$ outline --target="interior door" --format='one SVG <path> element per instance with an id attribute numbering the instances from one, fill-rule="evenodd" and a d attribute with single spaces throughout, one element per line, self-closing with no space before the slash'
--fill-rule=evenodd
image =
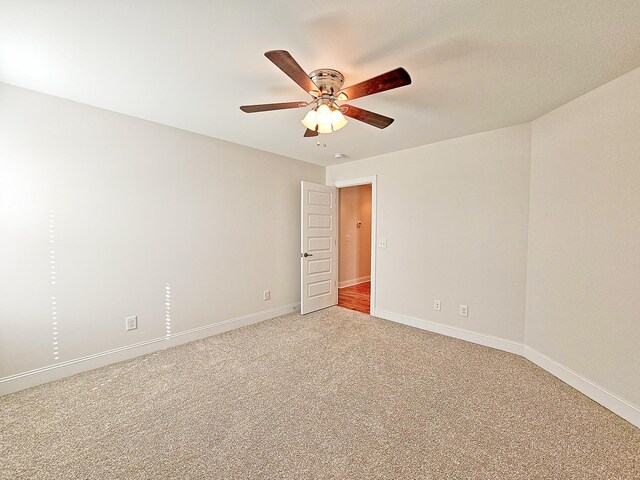
<path id="1" fill-rule="evenodd" d="M 338 304 L 337 284 L 337 188 L 328 186 L 301 181 L 301 188 L 301 286 L 301 313 L 304 314 Z"/>

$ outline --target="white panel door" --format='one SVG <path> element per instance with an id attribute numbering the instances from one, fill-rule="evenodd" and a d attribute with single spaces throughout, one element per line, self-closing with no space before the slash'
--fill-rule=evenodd
<path id="1" fill-rule="evenodd" d="M 301 181 L 302 200 L 301 211 L 301 313 L 304 314 L 338 304 L 337 286 L 337 188 Z"/>

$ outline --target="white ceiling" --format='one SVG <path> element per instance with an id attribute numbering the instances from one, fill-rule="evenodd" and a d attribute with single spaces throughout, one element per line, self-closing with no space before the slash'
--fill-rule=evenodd
<path id="1" fill-rule="evenodd" d="M 528 121 L 640 65 L 640 0 L 527 0 L 265 1 L 257 0 L 199 1 L 133 0 L 91 1 L 12 1 L 0 0 L 0 81 L 265 150 L 324 165 L 336 163 L 333 153 L 345 153 L 348 161 Z M 411 86 L 355 100 L 353 104 L 397 119 L 383 131 L 352 120 L 342 131 L 326 136 L 327 148 L 315 147 L 315 140 L 303 138 L 302 109 L 246 114 L 237 108 L 244 104 L 307 100 L 305 93 L 263 56 L 265 50 L 287 49 L 307 71 L 322 67 L 340 69 L 350 85 L 403 65 L 414 78 Z"/>

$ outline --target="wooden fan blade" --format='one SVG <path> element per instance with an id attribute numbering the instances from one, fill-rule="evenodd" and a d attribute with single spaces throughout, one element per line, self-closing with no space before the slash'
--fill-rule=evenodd
<path id="1" fill-rule="evenodd" d="M 318 136 L 318 132 L 314 130 L 308 129 L 307 128 L 304 134 L 304 137 L 313 137 Z"/>
<path id="2" fill-rule="evenodd" d="M 359 83 L 342 90 L 341 93 L 343 93 L 351 100 L 404 86 L 411 84 L 411 78 L 406 70 L 400 67 L 396 69 Z"/>
<path id="3" fill-rule="evenodd" d="M 388 127 L 395 119 L 388 117 L 350 105 L 344 105 L 341 109 L 345 115 L 352 118 L 371 125 L 381 129 Z"/>
<path id="4" fill-rule="evenodd" d="M 312 82 L 306 73 L 289 53 L 284 50 L 273 50 L 265 53 L 265 56 L 271 61 L 296 83 L 307 92 L 313 91 L 317 91 L 318 87 Z"/>
<path id="5" fill-rule="evenodd" d="M 268 111 L 284 109 L 299 108 L 308 106 L 308 103 L 304 102 L 286 102 L 284 103 L 263 104 L 253 105 L 249 105 L 241 106 L 240 108 L 243 112 L 248 113 L 252 113 Z"/>

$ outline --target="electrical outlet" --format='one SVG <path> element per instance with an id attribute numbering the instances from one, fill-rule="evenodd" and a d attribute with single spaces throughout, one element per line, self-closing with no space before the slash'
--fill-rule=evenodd
<path id="1" fill-rule="evenodd" d="M 126 317 L 126 331 L 134 330 L 137 329 L 137 316 L 129 316 L 131 317 Z"/>
<path id="2" fill-rule="evenodd" d="M 345 242 L 350 242 L 350 235 L 345 235 Z"/>
<path id="3" fill-rule="evenodd" d="M 441 302 L 438 300 L 434 300 L 434 302 L 433 306 L 434 310 L 439 311 L 441 310 Z"/>
<path id="4" fill-rule="evenodd" d="M 468 306 L 466 305 L 460 305 L 459 308 L 459 315 L 464 317 L 468 317 Z"/>
<path id="5" fill-rule="evenodd" d="M 265 301 L 270 300 L 270 294 L 271 294 L 270 290 L 265 290 L 263 293 L 263 300 Z"/>

